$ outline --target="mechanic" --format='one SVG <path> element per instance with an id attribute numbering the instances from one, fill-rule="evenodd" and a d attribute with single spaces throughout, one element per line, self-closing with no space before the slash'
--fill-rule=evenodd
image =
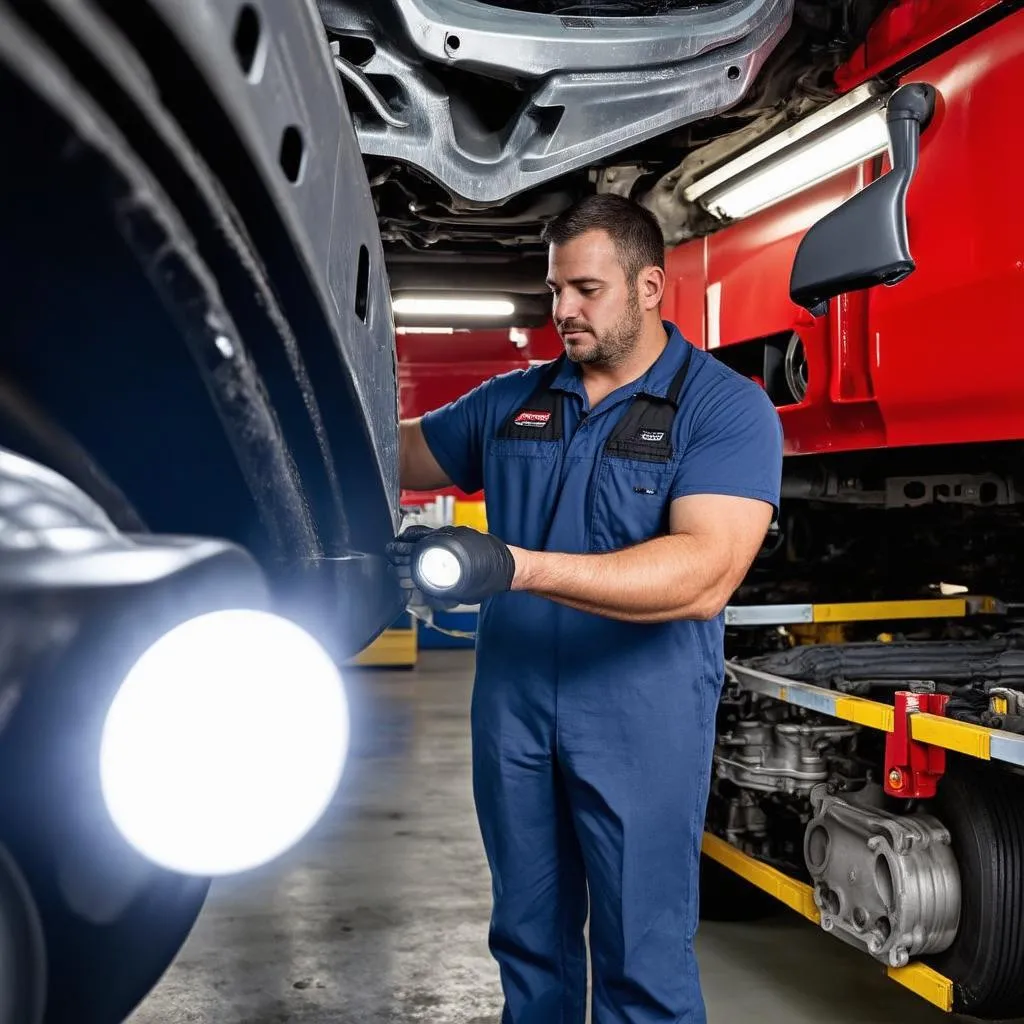
<path id="1" fill-rule="evenodd" d="M 401 424 L 401 485 L 419 491 L 454 485 L 469 493 L 484 489 L 489 533 L 460 528 L 405 530 L 388 551 L 407 587 L 416 553 L 442 533 L 457 538 L 471 566 L 447 601 L 481 602 L 471 714 L 474 796 L 494 885 L 489 946 L 500 967 L 505 1003 L 503 1024 L 584 1024 L 587 974 L 584 930 L 589 900 L 594 1024 L 706 1021 L 693 945 L 698 915 L 698 873 L 717 707 L 723 676 L 723 608 L 760 549 L 779 502 L 783 437 L 777 412 L 761 387 L 690 344 L 660 313 L 665 280 L 663 238 L 649 211 L 620 196 L 596 194 L 560 215 L 546 230 L 554 318 L 566 352 L 554 362 L 493 378 L 449 405 Z"/>

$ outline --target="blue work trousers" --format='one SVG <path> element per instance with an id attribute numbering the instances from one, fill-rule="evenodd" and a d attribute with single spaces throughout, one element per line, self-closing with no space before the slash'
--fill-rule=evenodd
<path id="1" fill-rule="evenodd" d="M 514 661 L 510 650 L 480 653 L 472 707 L 474 796 L 494 889 L 489 946 L 499 965 L 505 1000 L 502 1024 L 585 1024 L 587 976 L 584 928 L 588 913 L 593 978 L 592 1024 L 706 1024 L 693 945 L 698 915 L 698 874 L 719 684 L 695 665 L 664 660 L 671 652 L 655 650 L 655 658 L 609 665 L 597 636 L 572 670 L 552 674 L 548 657 L 532 658 L 528 635 Z"/>

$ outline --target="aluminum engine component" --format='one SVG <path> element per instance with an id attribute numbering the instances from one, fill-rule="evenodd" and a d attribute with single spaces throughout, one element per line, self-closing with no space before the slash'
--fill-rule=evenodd
<path id="1" fill-rule="evenodd" d="M 890 966 L 903 967 L 912 957 L 941 952 L 951 945 L 957 933 L 961 901 L 960 877 L 948 830 L 936 818 L 926 815 L 899 816 L 878 808 L 858 805 L 828 794 L 824 786 L 817 787 L 810 793 L 814 814 L 805 831 L 804 858 L 814 884 L 814 900 L 821 913 L 821 926 Z"/>
<path id="2" fill-rule="evenodd" d="M 476 203 L 498 203 L 524 191 L 695 120 L 718 114 L 739 102 L 792 23 L 794 0 L 735 0 L 653 16 L 574 18 L 499 8 L 467 0 L 392 0 L 372 5 L 365 0 L 317 0 L 326 27 L 336 35 L 373 40 L 374 53 L 360 68 L 369 86 L 378 81 L 399 94 L 391 116 L 409 123 L 400 128 L 382 118 L 359 118 L 355 129 L 364 155 L 401 160 L 421 169 L 462 199 Z M 516 84 L 525 92 L 524 104 L 500 132 L 484 124 L 463 97 L 448 90 L 430 66 L 445 66 Z"/>
<path id="3" fill-rule="evenodd" d="M 809 722 L 784 705 L 766 706 L 757 719 L 737 721 L 732 731 L 720 735 L 715 746 L 714 763 L 717 776 L 744 788 L 769 793 L 782 793 L 807 796 L 815 785 L 826 781 L 829 772 L 827 756 L 836 744 L 857 734 L 857 726 L 836 722 Z"/>
<path id="4" fill-rule="evenodd" d="M 768 815 L 761 803 L 752 793 L 745 791 L 727 801 L 723 835 L 733 845 L 749 853 L 761 853 L 763 843 L 768 839 Z"/>

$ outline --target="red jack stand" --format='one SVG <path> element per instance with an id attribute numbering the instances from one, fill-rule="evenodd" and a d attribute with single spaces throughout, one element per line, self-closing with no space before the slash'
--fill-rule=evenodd
<path id="1" fill-rule="evenodd" d="M 899 690 L 895 695 L 894 716 L 894 730 L 886 738 L 884 790 L 888 795 L 908 799 L 927 799 L 935 796 L 938 782 L 946 769 L 946 750 L 916 741 L 911 736 L 910 717 L 920 712 L 943 716 L 948 698 L 947 694 L 920 694 Z"/>

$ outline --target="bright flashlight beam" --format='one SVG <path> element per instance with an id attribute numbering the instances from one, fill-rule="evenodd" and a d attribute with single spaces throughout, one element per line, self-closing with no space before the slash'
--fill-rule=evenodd
<path id="1" fill-rule="evenodd" d="M 453 299 L 410 297 L 402 297 L 393 300 L 393 311 L 399 315 L 450 316 L 474 316 L 493 317 L 510 316 L 515 310 L 514 303 L 508 300 L 492 299 Z"/>
<path id="2" fill-rule="evenodd" d="M 427 547 L 417 559 L 417 571 L 425 584 L 436 590 L 446 590 L 455 586 L 460 580 L 462 573 L 461 567 L 457 558 L 452 552 L 440 547 Z"/>
<path id="3" fill-rule="evenodd" d="M 327 652 L 302 628 L 278 616 L 247 609 L 206 614 L 177 626 L 152 645 L 132 668 L 109 709 L 102 737 L 100 767 L 102 789 L 112 819 L 127 841 L 152 862 L 181 873 L 212 876 L 244 871 L 270 861 L 295 844 L 321 817 L 340 782 L 349 743 L 349 712 L 340 674 Z"/>

